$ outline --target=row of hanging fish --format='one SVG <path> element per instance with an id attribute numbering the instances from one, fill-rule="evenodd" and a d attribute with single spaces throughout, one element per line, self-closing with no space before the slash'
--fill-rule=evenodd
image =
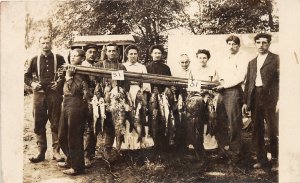
<path id="1" fill-rule="evenodd" d="M 122 88 L 118 87 L 111 88 L 110 84 L 100 85 L 102 84 L 97 84 L 95 89 L 94 96 L 91 103 L 93 106 L 93 114 L 95 134 L 98 134 L 102 135 L 105 127 L 106 117 L 106 111 L 110 111 L 112 114 L 112 121 L 115 129 L 116 145 L 117 150 L 121 150 L 121 145 L 124 140 L 126 121 L 127 119 L 130 123 L 131 129 L 134 129 L 138 135 L 138 142 L 140 142 L 144 133 L 144 126 L 148 126 L 150 135 L 156 144 L 159 140 L 158 135 L 163 129 L 164 138 L 168 138 L 169 144 L 173 144 L 176 130 L 175 125 L 175 112 L 180 123 L 187 122 L 187 130 L 194 128 L 194 125 L 189 125 L 188 121 L 192 122 L 202 117 L 202 113 L 199 101 L 200 96 L 192 95 L 185 100 L 180 93 L 177 97 L 174 91 L 167 87 L 165 89 L 160 95 L 156 89 L 152 93 L 139 90 L 136 95 L 135 102 L 132 101 L 128 93 L 125 92 Z M 209 114 L 209 121 L 215 120 L 215 104 L 211 102 L 213 100 L 208 100 Z M 212 122 L 207 126 L 211 127 L 209 133 L 213 133 L 213 126 L 216 122 Z M 189 119 L 184 122 L 183 119 Z M 187 118 L 183 118 L 184 114 Z M 98 124 L 100 120 L 100 125 Z"/>

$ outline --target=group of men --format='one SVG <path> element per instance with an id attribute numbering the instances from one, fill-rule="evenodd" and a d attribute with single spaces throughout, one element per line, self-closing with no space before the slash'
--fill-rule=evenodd
<path id="1" fill-rule="evenodd" d="M 216 109 L 216 137 L 220 151 L 227 153 L 230 165 L 238 163 L 241 156 L 241 144 L 242 114 L 251 111 L 251 116 L 253 123 L 253 139 L 256 149 L 257 162 L 253 168 L 271 167 L 275 171 L 278 167 L 278 120 L 276 114 L 278 110 L 279 78 L 279 56 L 268 51 L 271 43 L 271 35 L 264 33 L 259 33 L 254 38 L 258 53 L 257 57 L 250 61 L 244 59 L 244 54 L 240 49 L 240 40 L 237 36 L 231 35 L 226 40 L 230 53 L 225 57 L 213 68 L 207 65 L 210 55 L 209 50 L 198 50 L 196 56 L 201 66 L 194 71 L 189 68 L 190 61 L 186 54 L 181 55 L 180 60 L 181 72 L 172 75 L 186 78 L 216 81 L 219 85 L 212 89 L 218 94 Z M 25 83 L 33 88 L 33 105 L 34 125 L 39 153 L 28 160 L 34 163 L 44 161 L 47 147 L 46 134 L 46 124 L 49 119 L 51 125 L 53 152 L 53 158 L 58 162 L 58 167 L 67 168 L 64 172 L 69 175 L 76 175 L 82 173 L 85 167 L 89 167 L 95 154 L 98 129 L 94 129 L 92 99 L 100 82 L 104 87 L 103 93 L 109 92 L 116 87 L 122 87 L 129 95 L 134 107 L 135 98 L 139 90 L 160 94 L 165 91 L 166 86 L 157 84 L 139 83 L 131 81 L 117 81 L 110 78 L 99 78 L 92 76 L 83 76 L 75 74 L 75 67 L 69 66 L 64 74 L 57 71 L 65 62 L 63 57 L 51 51 L 52 39 L 47 36 L 42 36 L 39 40 L 42 52 L 30 60 L 28 69 L 25 74 Z M 122 64 L 118 60 L 118 50 L 116 44 L 107 44 L 106 49 L 106 59 L 102 61 L 97 61 L 98 45 L 88 44 L 84 50 L 78 49 L 71 50 L 70 65 L 80 65 L 90 67 L 96 67 L 145 73 L 149 73 L 172 76 L 171 70 L 162 58 L 165 49 L 160 45 L 154 45 L 148 50 L 153 60 L 146 66 L 138 62 L 139 48 L 135 45 L 129 45 L 125 51 L 128 61 Z M 104 147 L 104 157 L 109 158 L 115 138 L 115 132 L 111 111 L 106 111 L 103 129 Z M 271 166 L 267 158 L 264 137 L 264 120 L 267 123 L 272 157 Z M 160 146 L 164 146 L 162 132 L 158 136 Z M 58 152 L 61 147 L 67 159 L 62 158 Z M 184 89 L 177 88 L 180 94 L 184 95 Z M 205 98 L 205 92 L 199 96 Z M 177 143 L 182 146 L 186 143 Z M 37 81 L 33 79 L 36 74 Z M 204 140 L 200 138 L 200 144 Z M 203 103 L 208 101 L 204 98 Z"/>

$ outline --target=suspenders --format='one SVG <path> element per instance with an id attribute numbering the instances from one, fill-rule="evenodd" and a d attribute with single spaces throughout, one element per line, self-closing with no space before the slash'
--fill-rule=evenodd
<path id="1" fill-rule="evenodd" d="M 57 55 L 56 54 L 52 52 L 54 57 L 54 76 L 53 81 L 55 81 L 55 79 L 57 68 Z M 37 73 L 39 81 L 41 81 L 40 78 L 40 53 L 37 58 Z"/>

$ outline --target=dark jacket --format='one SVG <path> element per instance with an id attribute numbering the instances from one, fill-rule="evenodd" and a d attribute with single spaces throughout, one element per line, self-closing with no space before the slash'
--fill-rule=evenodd
<path id="1" fill-rule="evenodd" d="M 148 73 L 155 74 L 171 76 L 171 72 L 169 66 L 163 63 L 165 62 L 161 61 L 152 61 L 146 68 Z M 162 93 L 164 91 L 165 87 L 164 85 L 155 84 L 151 84 L 151 90 L 153 93 L 153 88 L 156 87 L 158 88 L 159 93 Z"/>
<path id="2" fill-rule="evenodd" d="M 279 56 L 276 54 L 269 52 L 264 63 L 263 64 L 260 70 L 262 80 L 263 88 L 263 102 L 266 107 L 271 108 L 275 108 L 279 97 Z M 246 80 L 244 95 L 244 104 L 248 104 L 246 105 L 248 106 L 250 110 L 252 106 L 251 101 L 252 103 L 252 98 L 255 86 L 255 82 L 257 74 L 257 57 L 255 58 L 249 62 L 248 67 L 247 73 Z"/>

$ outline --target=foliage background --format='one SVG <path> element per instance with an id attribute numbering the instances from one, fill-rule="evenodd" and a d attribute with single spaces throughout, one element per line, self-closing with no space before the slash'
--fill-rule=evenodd
<path id="1" fill-rule="evenodd" d="M 57 1 L 39 3 L 35 2 L 27 2 L 27 12 L 25 20 L 26 27 L 25 38 L 25 49 L 32 49 L 37 42 L 37 34 L 46 31 L 51 33 L 54 39 L 55 46 L 59 49 L 64 49 L 69 48 L 75 35 L 98 35 L 121 34 L 131 34 L 135 36 L 138 45 L 141 47 L 142 53 L 141 57 L 147 61 L 149 57 L 147 51 L 150 46 L 154 44 L 163 44 L 167 49 L 167 41 L 168 35 L 176 35 L 180 34 L 191 35 L 224 34 L 235 33 L 235 34 L 265 32 L 279 32 L 278 2 L 275 0 L 203 0 L 101 0 L 95 1 Z M 34 7 L 31 3 L 35 3 Z"/>

